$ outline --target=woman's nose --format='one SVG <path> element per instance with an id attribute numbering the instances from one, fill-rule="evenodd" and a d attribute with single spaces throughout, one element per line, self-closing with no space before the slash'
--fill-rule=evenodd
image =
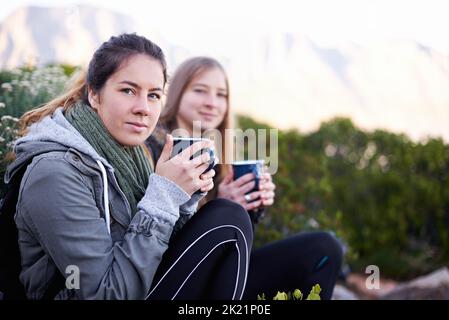
<path id="1" fill-rule="evenodd" d="M 150 111 L 150 105 L 149 105 L 147 97 L 146 96 L 144 97 L 139 97 L 135 103 L 133 110 L 134 113 L 145 115 L 149 115 Z"/>
<path id="2" fill-rule="evenodd" d="M 208 95 L 206 99 L 206 106 L 210 107 L 212 108 L 217 107 L 217 100 L 216 96 L 211 94 L 212 95 Z"/>

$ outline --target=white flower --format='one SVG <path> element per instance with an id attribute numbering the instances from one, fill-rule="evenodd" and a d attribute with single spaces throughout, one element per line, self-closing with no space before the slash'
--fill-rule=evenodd
<path id="1" fill-rule="evenodd" d="M 0 103 L 0 109 L 1 109 L 6 107 L 5 103 L 1 102 Z"/>
<path id="2" fill-rule="evenodd" d="M 6 91 L 7 91 L 11 92 L 12 90 L 13 89 L 11 84 L 9 83 L 3 83 L 1 86 L 1 88 L 5 90 Z"/>
<path id="3" fill-rule="evenodd" d="M 20 120 L 17 118 L 13 117 L 9 115 L 6 115 L 2 116 L 0 120 L 3 121 L 5 121 L 10 120 L 14 122 L 18 122 Z"/>
<path id="4" fill-rule="evenodd" d="M 334 157 L 335 156 L 337 152 L 337 148 L 336 146 L 332 144 L 328 144 L 325 148 L 325 152 L 326 156 L 330 157 Z"/>

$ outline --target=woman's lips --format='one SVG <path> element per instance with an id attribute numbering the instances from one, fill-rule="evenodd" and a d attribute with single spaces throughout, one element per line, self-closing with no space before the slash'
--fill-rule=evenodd
<path id="1" fill-rule="evenodd" d="M 200 112 L 200 115 L 204 118 L 208 120 L 210 120 L 216 117 L 216 115 L 211 113 L 206 113 Z"/>
<path id="2" fill-rule="evenodd" d="M 146 127 L 148 126 L 144 123 L 136 122 L 127 122 L 130 124 L 140 127 Z"/>
<path id="3" fill-rule="evenodd" d="M 127 122 L 126 124 L 135 132 L 136 132 L 140 133 L 145 131 L 148 127 L 146 124 L 138 122 Z"/>

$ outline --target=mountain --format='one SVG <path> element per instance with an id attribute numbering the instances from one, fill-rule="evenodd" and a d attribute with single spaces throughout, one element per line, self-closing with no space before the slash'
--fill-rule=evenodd
<path id="1" fill-rule="evenodd" d="M 58 62 L 78 65 L 88 61 L 96 47 L 112 35 L 132 31 L 137 27 L 134 21 L 127 16 L 104 9 L 82 6 L 77 6 L 50 8 L 30 6 L 19 8 L 6 18 L 0 26 L 0 68 L 10 68 L 28 63 L 37 64 L 43 64 L 51 62 Z"/>
<path id="2" fill-rule="evenodd" d="M 369 130 L 382 128 L 396 132 L 405 132 L 415 140 L 424 139 L 428 136 L 442 136 L 449 142 L 449 57 L 421 45 L 413 41 L 400 40 L 379 42 L 364 46 L 348 43 L 335 48 L 321 48 L 305 37 L 296 35 L 271 35 L 258 42 L 256 51 L 261 52 L 258 62 L 249 60 L 232 69 L 231 75 L 242 71 L 245 65 L 262 65 L 263 67 L 252 67 L 246 78 L 241 78 L 233 88 L 239 100 L 235 102 L 249 114 L 255 114 L 259 119 L 276 124 L 280 127 L 298 127 L 305 131 L 316 129 L 320 122 L 335 116 L 350 116 L 357 125 Z"/>
<path id="3" fill-rule="evenodd" d="M 50 62 L 59 62 L 79 65 L 87 63 L 96 47 L 112 35 L 137 31 L 158 43 L 166 53 L 170 72 L 184 59 L 194 55 L 205 54 L 218 58 L 224 65 L 230 77 L 233 109 L 279 128 L 299 128 L 302 132 L 316 129 L 322 121 L 335 116 L 349 116 L 360 127 L 370 130 L 377 128 L 406 133 L 414 140 L 424 139 L 428 136 L 440 136 L 449 142 L 449 57 L 411 40 L 387 40 L 363 45 L 348 43 L 329 48 L 319 46 L 314 41 L 300 34 L 282 34 L 278 33 L 259 35 L 243 28 L 239 34 L 216 34 L 212 37 L 198 33 L 199 42 L 188 47 L 173 43 L 161 36 L 155 27 L 143 27 L 129 17 L 109 10 L 85 6 L 71 6 L 54 8 L 26 7 L 16 10 L 0 24 L 0 68 L 11 68 L 25 63 L 42 64 Z"/>

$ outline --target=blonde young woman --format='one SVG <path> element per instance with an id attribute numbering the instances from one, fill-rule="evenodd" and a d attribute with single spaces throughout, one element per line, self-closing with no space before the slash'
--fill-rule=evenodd
<path id="1" fill-rule="evenodd" d="M 250 258 L 250 265 L 244 298 L 255 300 L 258 294 L 264 293 L 269 297 L 275 295 L 277 291 L 287 291 L 299 288 L 303 292 L 309 292 L 312 286 L 318 283 L 322 289 L 322 298 L 330 299 L 341 267 L 342 255 L 341 246 L 333 236 L 325 232 L 314 232 L 310 233 L 301 233 L 280 241 L 266 245 L 253 251 Z M 195 57 L 186 61 L 179 66 L 171 78 L 166 101 L 157 128 L 146 142 L 154 159 L 159 159 L 167 133 L 180 132 L 192 136 L 195 130 L 194 126 L 199 124 L 203 134 L 212 129 L 217 129 L 225 138 L 225 129 L 231 128 L 230 93 L 228 78 L 224 69 L 217 60 L 207 57 Z M 202 202 L 213 201 L 213 199 L 227 199 L 242 206 L 247 211 L 265 208 L 273 204 L 275 186 L 269 173 L 264 173 L 259 185 L 260 189 L 245 195 L 255 187 L 254 176 L 250 173 L 233 181 L 232 168 L 226 159 L 222 159 L 223 165 L 216 166 L 217 174 L 214 178 L 214 187 Z M 257 224 L 258 218 L 252 215 L 252 223 Z M 225 139 L 222 143 L 222 150 L 225 150 Z"/>
<path id="2" fill-rule="evenodd" d="M 166 65 L 163 51 L 148 39 L 134 34 L 122 34 L 103 43 L 94 54 L 87 71 L 63 96 L 40 108 L 30 111 L 21 118 L 23 137 L 16 142 L 14 150 L 16 159 L 8 168 L 5 181 L 13 180 L 16 174 L 26 168 L 21 183 L 15 220 L 18 230 L 22 267 L 20 278 L 27 297 L 33 299 L 240 299 L 244 291 L 252 242 L 251 224 L 242 207 L 226 200 L 211 201 L 196 212 L 198 202 L 213 186 L 214 169 L 203 173 L 208 166 L 209 155 L 190 159 L 190 154 L 204 148 L 212 147 L 210 142 L 199 142 L 175 157 L 170 157 L 173 145 L 172 137 L 168 136 L 155 168 L 151 166 L 144 143 L 152 132 L 160 115 L 161 102 L 166 82 Z M 78 271 L 79 278 L 75 286 L 66 286 L 64 279 Z M 169 242 L 174 234 L 176 239 Z M 190 225 L 183 227 L 188 220 Z"/>

